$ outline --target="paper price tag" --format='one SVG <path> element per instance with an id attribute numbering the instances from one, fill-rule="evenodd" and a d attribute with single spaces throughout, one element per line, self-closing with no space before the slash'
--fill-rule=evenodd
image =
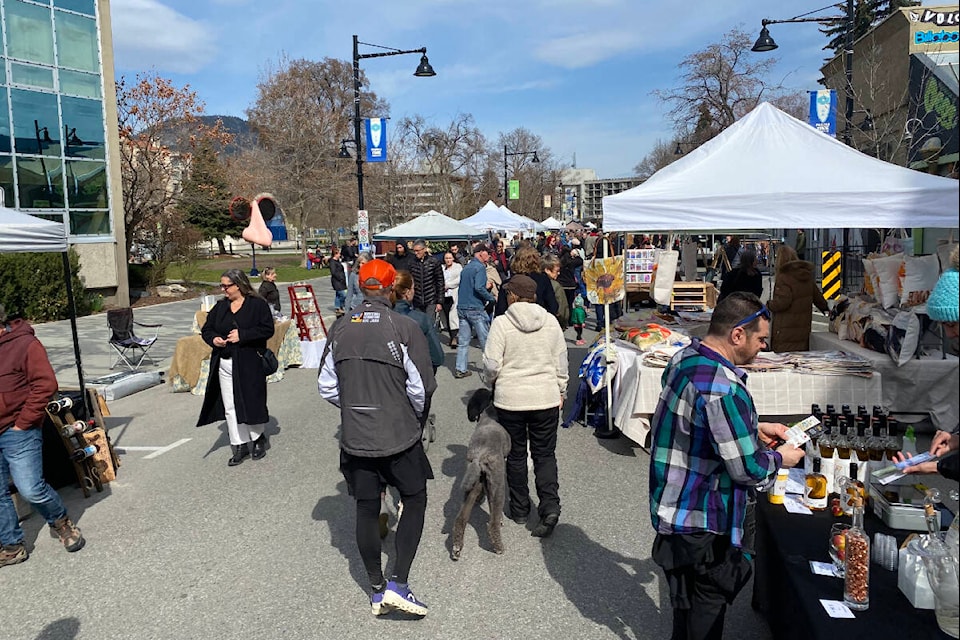
<path id="1" fill-rule="evenodd" d="M 847 618 L 851 619 L 855 618 L 853 612 L 841 601 L 820 599 L 820 602 L 828 614 L 832 618 Z"/>
<path id="2" fill-rule="evenodd" d="M 822 575 L 832 577 L 840 577 L 838 570 L 832 563 L 828 563 L 816 561 L 810 561 L 811 571 L 816 575 Z"/>
<path id="3" fill-rule="evenodd" d="M 813 512 L 796 499 L 789 496 L 784 499 L 784 506 L 787 511 L 794 514 L 811 515 Z"/>

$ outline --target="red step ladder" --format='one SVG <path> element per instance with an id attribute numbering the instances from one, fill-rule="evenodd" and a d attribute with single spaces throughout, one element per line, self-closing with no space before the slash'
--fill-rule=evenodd
<path id="1" fill-rule="evenodd" d="M 300 341 L 314 341 L 327 337 L 327 330 L 311 284 L 296 284 L 287 286 L 291 304 L 292 316 L 296 320 Z"/>

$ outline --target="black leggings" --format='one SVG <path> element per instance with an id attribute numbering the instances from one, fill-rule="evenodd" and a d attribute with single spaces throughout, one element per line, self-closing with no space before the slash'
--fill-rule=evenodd
<path id="1" fill-rule="evenodd" d="M 407 583 L 410 569 L 417 552 L 422 533 L 427 499 L 425 488 L 417 494 L 402 496 L 403 510 L 396 532 L 396 558 L 393 581 Z M 380 498 L 369 500 L 357 500 L 356 537 L 359 551 L 372 587 L 381 586 L 384 582 L 381 561 L 381 545 L 378 524 L 381 502 Z"/>

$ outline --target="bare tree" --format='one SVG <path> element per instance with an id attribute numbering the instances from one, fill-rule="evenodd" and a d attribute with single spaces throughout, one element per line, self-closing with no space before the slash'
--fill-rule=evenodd
<path id="1" fill-rule="evenodd" d="M 162 262 L 171 238 L 181 227 L 173 207 L 180 195 L 181 183 L 189 169 L 191 150 L 205 144 L 217 149 L 231 141 L 218 120 L 213 126 L 204 125 L 198 119 L 205 107 L 189 86 L 177 87 L 169 80 L 154 73 L 138 74 L 133 85 L 122 76 L 117 83 L 117 94 L 124 218 L 128 254 L 132 242 L 139 241 L 150 245 L 158 261 Z"/>
<path id="2" fill-rule="evenodd" d="M 640 178 L 647 179 L 655 173 L 681 157 L 683 153 L 683 149 L 681 144 L 681 154 L 676 154 L 676 150 L 679 143 L 675 140 L 667 141 L 657 140 L 653 148 L 633 169 L 634 173 Z"/>
<path id="3" fill-rule="evenodd" d="M 506 180 L 520 180 L 520 199 L 508 201 L 508 207 L 516 213 L 543 220 L 543 194 L 553 193 L 557 187 L 556 177 L 559 168 L 551 150 L 543 142 L 541 138 L 524 128 L 520 127 L 509 132 L 499 134 L 498 147 L 490 151 L 490 157 L 499 167 L 499 171 L 502 175 L 504 158 L 504 146 L 509 154 L 506 158 L 507 171 Z M 503 176 L 501 175 L 501 192 L 508 187 L 502 183 Z M 533 162 L 534 155 L 535 151 L 538 162 Z"/>

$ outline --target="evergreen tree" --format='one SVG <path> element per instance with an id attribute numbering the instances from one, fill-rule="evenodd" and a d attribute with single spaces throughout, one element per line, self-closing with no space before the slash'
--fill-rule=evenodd
<path id="1" fill-rule="evenodd" d="M 919 0 L 854 0 L 854 29 L 853 40 L 860 38 L 875 25 L 901 8 L 921 5 Z M 840 2 L 834 6 L 839 10 L 840 17 L 830 20 L 824 20 L 824 26 L 819 30 L 831 39 L 823 49 L 833 51 L 835 56 L 843 53 L 846 33 L 846 2 Z"/>
<path id="2" fill-rule="evenodd" d="M 232 196 L 227 185 L 226 173 L 210 145 L 205 145 L 193 156 L 189 178 L 184 182 L 179 207 L 185 221 L 198 229 L 206 240 L 217 239 L 220 253 L 225 253 L 223 238 L 227 235 L 239 237 L 246 225 L 246 221 L 236 221 L 227 213 Z"/>

